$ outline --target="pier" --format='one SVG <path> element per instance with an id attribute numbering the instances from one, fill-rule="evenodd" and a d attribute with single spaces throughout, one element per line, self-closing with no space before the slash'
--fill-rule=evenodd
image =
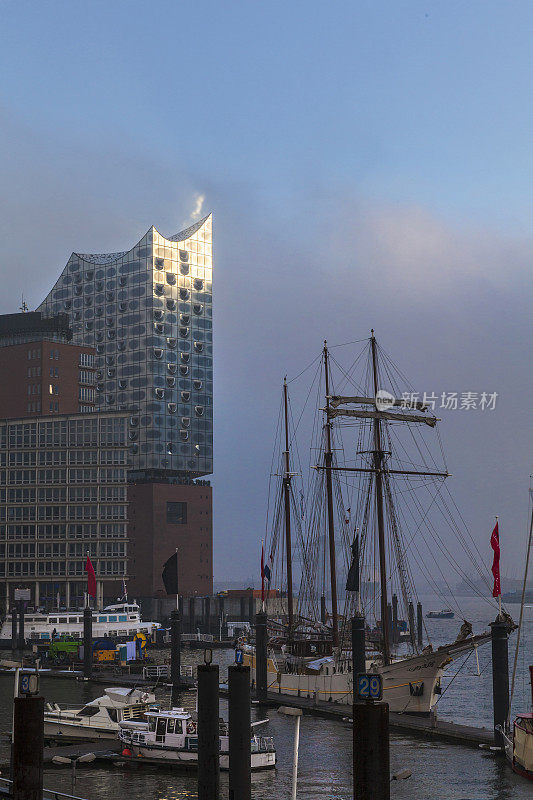
<path id="1" fill-rule="evenodd" d="M 458 744 L 477 748 L 481 745 L 490 746 L 494 745 L 494 732 L 488 728 L 464 725 L 439 719 L 433 714 L 426 717 L 420 716 L 400 714 L 391 712 L 389 716 L 390 729 L 395 731 L 417 736 L 427 739 L 441 740 Z M 266 700 L 256 704 L 275 708 L 283 706 L 292 706 L 301 709 L 306 715 L 338 720 L 346 722 L 351 721 L 351 706 L 331 703 L 269 691 Z M 222 684 L 220 688 L 221 695 L 228 696 L 228 685 Z"/>

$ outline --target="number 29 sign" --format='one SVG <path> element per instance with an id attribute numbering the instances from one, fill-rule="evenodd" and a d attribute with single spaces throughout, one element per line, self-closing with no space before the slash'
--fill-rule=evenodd
<path id="1" fill-rule="evenodd" d="M 371 700 L 378 701 L 382 699 L 383 691 L 383 687 L 382 676 L 378 674 L 371 674 L 365 673 L 356 675 L 356 691 L 355 693 L 358 700 Z"/>

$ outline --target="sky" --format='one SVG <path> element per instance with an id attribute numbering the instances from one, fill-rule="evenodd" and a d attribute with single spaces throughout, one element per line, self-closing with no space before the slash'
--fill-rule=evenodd
<path id="1" fill-rule="evenodd" d="M 530 477 L 533 467 L 531 336 L 533 169 L 533 6 L 527 2 L 417 2 L 306 1 L 253 3 L 114 0 L 36 2 L 0 0 L 0 272 L 3 284 L 0 313 L 17 311 L 22 296 L 32 309 L 44 298 L 72 252 L 127 251 L 153 225 L 166 236 L 182 229 L 198 211 L 214 213 L 215 464 L 214 485 L 215 579 L 259 584 L 260 539 L 264 535 L 269 473 L 283 376 L 294 377 L 317 356 L 325 337 L 332 345 L 365 338 L 373 326 L 382 346 L 421 391 L 498 392 L 495 411 L 442 412 L 441 433 L 451 474 L 449 488 L 487 561 L 494 515 L 500 518 L 503 573 L 517 578 L 523 567 Z M 306 392 L 295 382 L 295 408 Z"/>

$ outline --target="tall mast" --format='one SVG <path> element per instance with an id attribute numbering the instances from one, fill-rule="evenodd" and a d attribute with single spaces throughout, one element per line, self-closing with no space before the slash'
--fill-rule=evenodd
<path id="1" fill-rule="evenodd" d="M 292 638 L 294 621 L 293 618 L 293 596 L 292 573 L 291 523 L 290 502 L 291 479 L 289 455 L 288 403 L 287 388 L 287 382 L 285 377 L 283 387 L 284 409 L 285 439 L 285 449 L 284 453 L 285 469 L 283 478 L 286 546 L 287 572 L 288 614 L 288 638 Z"/>
<path id="2" fill-rule="evenodd" d="M 336 576 L 335 532 L 334 523 L 332 482 L 332 460 L 329 383 L 329 368 L 327 342 L 324 340 L 324 360 L 326 404 L 326 448 L 324 456 L 326 471 L 326 489 L 328 524 L 330 580 L 332 603 L 332 630 L 333 646 L 337 647 L 339 643 Z"/>
<path id="3" fill-rule="evenodd" d="M 374 447 L 375 483 L 376 491 L 375 495 L 378 530 L 378 539 L 380 570 L 381 602 L 381 622 L 383 641 L 383 657 L 385 666 L 390 663 L 390 653 L 386 572 L 386 554 L 384 520 L 383 503 L 383 464 L 384 454 L 382 449 L 381 430 L 381 420 L 377 417 L 373 419 Z M 377 397 L 378 387 L 378 380 L 376 342 L 373 328 L 371 334 L 371 346 L 374 396 Z"/>

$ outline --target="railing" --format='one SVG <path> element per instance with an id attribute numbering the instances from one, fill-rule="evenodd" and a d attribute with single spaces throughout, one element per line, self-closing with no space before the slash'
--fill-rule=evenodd
<path id="1" fill-rule="evenodd" d="M 169 664 L 163 664 L 161 665 L 143 666 L 143 680 L 152 680 L 161 678 L 170 679 L 171 675 L 171 668 Z M 181 677 L 194 678 L 194 667 L 187 665 L 181 665 L 180 670 Z"/>
<path id="2" fill-rule="evenodd" d="M 43 789 L 43 800 L 86 800 L 78 796 L 71 795 L 47 789 Z M 13 782 L 7 779 L 0 777 L 0 793 L 12 796 L 13 792 L 12 791 Z"/>
<path id="3" fill-rule="evenodd" d="M 181 634 L 181 640 L 186 642 L 191 641 L 213 642 L 214 638 L 213 634 Z"/>
<path id="4" fill-rule="evenodd" d="M 167 664 L 160 665 L 148 666 L 143 667 L 143 678 L 146 680 L 150 680 L 162 678 L 170 678 L 170 666 Z"/>

